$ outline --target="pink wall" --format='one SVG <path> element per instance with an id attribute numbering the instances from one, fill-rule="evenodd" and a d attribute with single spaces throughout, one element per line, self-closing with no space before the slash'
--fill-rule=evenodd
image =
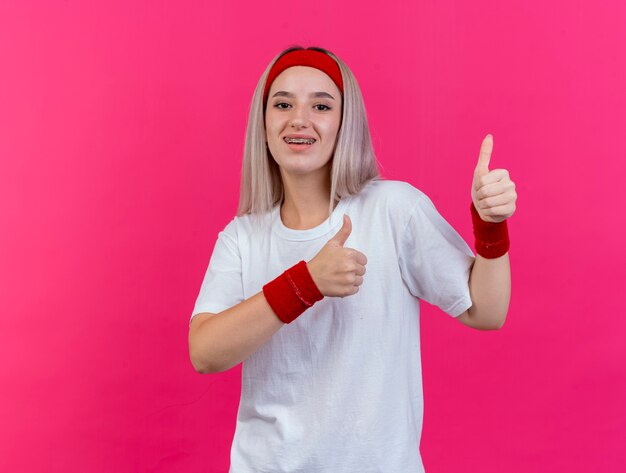
<path id="1" fill-rule="evenodd" d="M 469 187 L 481 140 L 486 133 L 494 134 L 493 167 L 507 168 L 518 187 L 518 210 L 508 224 L 512 238 L 513 298 L 506 326 L 498 332 L 472 331 L 431 306 L 423 314 L 425 423 L 421 449 L 427 472 L 553 472 L 622 471 L 626 462 L 626 319 L 622 303 L 626 287 L 623 210 L 624 198 L 626 91 L 626 7 L 619 1 L 431 1 L 386 3 L 386 9 L 356 1 L 297 4 L 285 2 L 143 2 L 1 2 L 0 9 L 0 471 L 29 472 L 226 472 L 239 395 L 240 366 L 222 374 L 201 376 L 192 369 L 187 352 L 188 319 L 218 233 L 236 212 L 243 135 L 252 90 L 267 61 L 292 42 L 329 47 L 351 66 L 362 86 L 377 152 L 385 177 L 405 180 L 426 191 L 449 222 L 470 242 Z"/>

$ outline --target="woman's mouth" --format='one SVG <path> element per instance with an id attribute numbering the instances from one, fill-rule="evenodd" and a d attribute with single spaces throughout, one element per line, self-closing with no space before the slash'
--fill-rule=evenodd
<path id="1" fill-rule="evenodd" d="M 293 138 L 285 137 L 284 139 L 285 143 L 289 146 L 289 148 L 293 150 L 300 151 L 307 149 L 313 145 L 317 141 L 313 138 Z"/>

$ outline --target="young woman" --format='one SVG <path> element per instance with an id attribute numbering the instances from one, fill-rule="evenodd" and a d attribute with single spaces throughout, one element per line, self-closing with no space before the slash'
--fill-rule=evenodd
<path id="1" fill-rule="evenodd" d="M 199 373 L 221 372 L 243 362 L 241 397 L 231 455 L 230 473 L 273 472 L 391 473 L 424 472 L 419 450 L 423 408 L 419 322 L 419 299 L 424 299 L 471 328 L 500 329 L 506 317 L 510 295 L 509 243 L 505 219 L 513 214 L 517 195 L 506 170 L 488 170 L 493 138 L 489 135 L 483 141 L 472 187 L 471 212 L 478 256 L 443 218 L 425 194 L 406 182 L 380 179 L 360 90 L 350 69 L 332 53 L 320 48 L 290 48 L 276 57 L 259 80 L 252 101 L 245 146 L 238 214 L 219 235 L 190 320 L 189 347 L 192 364 Z"/>

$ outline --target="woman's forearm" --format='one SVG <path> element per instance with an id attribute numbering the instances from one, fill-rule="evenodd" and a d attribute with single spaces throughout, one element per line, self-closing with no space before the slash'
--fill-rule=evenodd
<path id="1" fill-rule="evenodd" d="M 192 363 L 199 373 L 215 373 L 225 371 L 239 364 L 257 350 L 273 336 L 284 324 L 275 314 L 267 302 L 263 291 L 259 291 L 257 294 L 226 310 L 202 322 L 196 331 L 190 332 L 189 344 Z"/>
<path id="2" fill-rule="evenodd" d="M 511 288 L 511 276 L 509 255 L 507 251 L 502 257 L 490 259 L 477 255 L 470 274 L 469 285 L 471 297 L 473 303 L 469 310 L 469 315 L 476 324 L 486 328 L 497 329 L 501 328 L 505 322 L 510 300 Z"/>

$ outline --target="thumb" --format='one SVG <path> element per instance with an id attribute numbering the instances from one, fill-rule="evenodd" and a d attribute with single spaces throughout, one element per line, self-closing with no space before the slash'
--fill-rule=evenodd
<path id="1" fill-rule="evenodd" d="M 480 176 L 485 175 L 489 173 L 489 165 L 492 152 L 493 148 L 493 138 L 491 134 L 488 134 L 483 140 L 480 148 L 479 157 L 475 172 Z"/>
<path id="2" fill-rule="evenodd" d="M 351 221 L 348 215 L 344 214 L 343 220 L 343 224 L 339 231 L 337 232 L 331 240 L 332 241 L 339 244 L 342 247 L 349 236 L 352 230 L 352 226 Z"/>

